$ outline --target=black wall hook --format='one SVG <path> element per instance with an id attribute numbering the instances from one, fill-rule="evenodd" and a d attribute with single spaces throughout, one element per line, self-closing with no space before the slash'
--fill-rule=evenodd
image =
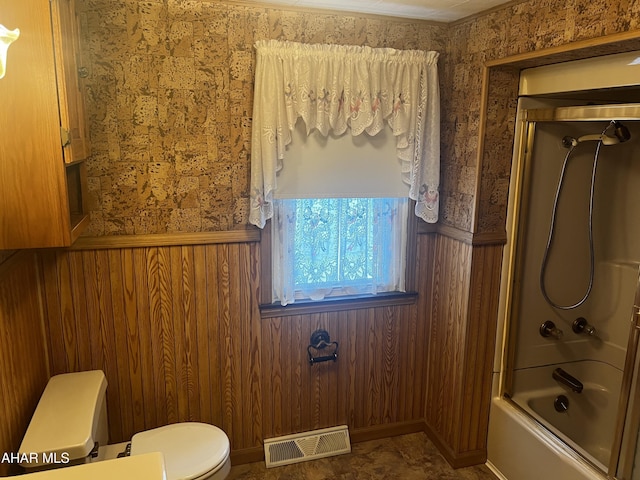
<path id="1" fill-rule="evenodd" d="M 313 332 L 310 338 L 310 344 L 307 349 L 308 353 L 309 363 L 311 365 L 318 363 L 332 360 L 335 362 L 337 359 L 339 343 L 335 341 L 331 342 L 329 334 L 326 330 L 318 330 Z M 317 355 L 321 353 L 323 355 Z"/>

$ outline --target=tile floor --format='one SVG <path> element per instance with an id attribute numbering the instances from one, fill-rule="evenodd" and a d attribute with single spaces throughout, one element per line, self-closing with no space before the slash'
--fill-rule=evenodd
<path id="1" fill-rule="evenodd" d="M 351 454 L 343 455 L 285 466 L 266 469 L 264 462 L 241 465 L 232 468 L 228 480 L 375 480 L 380 479 L 391 480 L 395 479 L 410 480 L 496 480 L 496 476 L 484 465 L 453 470 L 423 432 L 395 437 L 353 444 Z"/>

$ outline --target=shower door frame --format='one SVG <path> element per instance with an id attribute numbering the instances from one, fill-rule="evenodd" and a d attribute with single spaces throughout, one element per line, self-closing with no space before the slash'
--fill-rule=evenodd
<path id="1" fill-rule="evenodd" d="M 515 315 L 520 303 L 520 291 L 516 286 L 523 270 L 523 257 L 522 253 L 525 249 L 526 227 L 526 220 L 529 209 L 531 167 L 536 126 L 540 122 L 579 122 L 620 120 L 640 121 L 640 103 L 595 105 L 524 109 L 519 120 L 521 133 L 516 139 L 517 143 L 514 149 L 516 153 L 512 170 L 512 200 L 509 207 L 513 212 L 507 222 L 511 237 L 507 252 L 508 265 L 505 270 L 508 276 L 503 293 L 507 318 L 504 323 L 504 337 L 506 341 L 502 355 L 502 373 L 499 386 L 500 396 L 517 406 L 510 398 L 512 392 L 513 374 L 515 361 L 517 329 L 511 320 Z M 607 473 L 610 478 L 623 478 L 628 479 L 633 467 L 633 456 L 640 427 L 640 414 L 630 414 L 629 406 L 640 405 L 640 382 L 638 378 L 638 348 L 640 344 L 640 276 L 636 288 L 635 302 L 630 318 L 630 330 L 627 347 L 614 436 Z M 577 452 L 575 453 L 589 463 L 592 463 Z M 623 453 L 627 460 L 621 462 Z M 621 473 L 624 477 L 617 477 L 616 473 Z"/>

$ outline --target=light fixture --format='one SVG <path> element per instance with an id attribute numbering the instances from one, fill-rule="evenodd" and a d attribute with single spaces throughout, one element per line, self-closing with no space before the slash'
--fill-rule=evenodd
<path id="1" fill-rule="evenodd" d="M 4 77 L 6 70 L 6 62 L 7 52 L 9 45 L 19 37 L 20 32 L 18 28 L 12 31 L 0 24 L 0 79 Z"/>

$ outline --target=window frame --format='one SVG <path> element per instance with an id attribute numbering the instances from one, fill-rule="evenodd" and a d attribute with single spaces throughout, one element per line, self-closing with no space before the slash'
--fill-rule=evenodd
<path id="1" fill-rule="evenodd" d="M 262 319 L 288 315 L 296 315 L 374 307 L 412 304 L 417 301 L 416 282 L 416 268 L 418 225 L 418 217 L 414 214 L 415 208 L 415 200 L 409 200 L 407 224 L 406 266 L 405 277 L 405 292 L 384 292 L 375 294 L 352 295 L 341 297 L 331 296 L 321 300 L 299 300 L 283 307 L 279 302 L 272 302 L 272 242 L 271 225 L 272 219 L 268 220 L 261 232 L 261 238 L 259 243 L 261 272 L 260 276 L 259 299 L 259 306 Z"/>

